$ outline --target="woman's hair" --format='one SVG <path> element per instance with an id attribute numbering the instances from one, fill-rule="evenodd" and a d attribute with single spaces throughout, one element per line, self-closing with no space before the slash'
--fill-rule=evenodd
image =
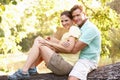
<path id="1" fill-rule="evenodd" d="M 84 12 L 83 6 L 81 5 L 75 5 L 71 8 L 70 12 L 72 15 L 73 11 L 75 11 L 76 9 L 80 9 L 82 13 L 83 12 Z"/>
<path id="2" fill-rule="evenodd" d="M 63 16 L 64 15 L 70 18 L 71 19 L 72 19 L 72 15 L 71 15 L 70 11 L 65 11 L 63 12 L 62 12 L 60 16 Z"/>

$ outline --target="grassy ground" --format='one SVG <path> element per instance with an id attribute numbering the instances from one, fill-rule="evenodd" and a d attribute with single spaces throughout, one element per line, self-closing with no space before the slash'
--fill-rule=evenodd
<path id="1" fill-rule="evenodd" d="M 27 55 L 22 53 L 19 53 L 15 54 L 11 54 L 4 56 L 5 55 L 0 55 L 0 75 L 9 75 L 14 73 L 17 69 L 22 68 L 23 64 L 24 64 L 26 59 L 27 59 Z M 38 72 L 41 73 L 52 72 L 48 69 L 47 69 L 44 62 L 43 62 L 36 68 L 38 68 Z M 103 66 L 109 64 L 111 64 L 111 59 L 106 57 L 105 57 L 101 58 L 101 59 L 99 63 L 99 66 Z M 119 62 L 120 60 L 116 61 Z"/>
<path id="2" fill-rule="evenodd" d="M 22 53 L 18 53 L 16 54 L 11 54 L 4 56 L 5 55 L 0 55 L 0 75 L 8 75 L 12 74 L 18 69 L 22 68 L 27 58 L 27 55 Z M 51 71 L 45 67 L 45 63 L 43 62 L 36 68 L 38 68 L 38 72 L 40 73 L 44 73 L 49 72 Z"/>

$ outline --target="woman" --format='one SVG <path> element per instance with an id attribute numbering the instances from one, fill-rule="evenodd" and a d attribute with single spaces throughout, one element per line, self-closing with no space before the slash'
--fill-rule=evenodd
<path id="1" fill-rule="evenodd" d="M 63 57 L 59 55 L 59 53 L 63 53 L 67 55 L 73 53 L 70 53 L 72 50 L 74 46 L 77 39 L 78 38 L 80 37 L 80 31 L 78 27 L 74 26 L 71 25 L 73 25 L 72 16 L 69 11 L 65 11 L 62 13 L 61 14 L 60 19 L 61 17 L 61 22 L 64 28 L 68 30 L 68 32 L 64 34 L 61 40 L 58 40 L 54 38 L 48 37 L 50 38 L 44 39 L 41 37 L 40 36 L 36 38 L 32 47 L 28 53 L 29 53 L 29 55 L 25 64 L 22 69 L 20 69 L 17 71 L 12 75 L 7 78 L 10 80 L 16 80 L 20 79 L 29 78 L 30 74 L 33 74 L 37 72 L 35 66 L 36 66 L 44 60 L 46 64 L 47 67 L 54 73 L 58 75 L 64 75 L 69 74 L 70 70 L 71 72 L 72 67 L 73 67 L 71 63 L 68 62 L 70 61 L 66 61 L 62 58 Z M 65 47 L 63 46 L 64 42 L 65 42 L 67 41 L 69 45 L 68 45 Z M 78 58 L 77 56 L 76 59 Z M 74 53 L 73 55 L 75 55 Z M 70 57 L 72 57 L 71 55 Z"/>

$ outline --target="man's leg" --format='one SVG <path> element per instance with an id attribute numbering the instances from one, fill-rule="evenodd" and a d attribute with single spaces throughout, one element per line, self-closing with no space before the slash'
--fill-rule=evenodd
<path id="1" fill-rule="evenodd" d="M 95 69 L 96 69 L 97 65 L 96 67 L 96 63 L 85 59 L 79 59 L 75 65 L 74 66 L 71 72 L 70 72 L 68 80 L 87 80 L 87 74 L 91 71 Z"/>
<path id="2" fill-rule="evenodd" d="M 73 76 L 69 76 L 68 79 L 69 80 L 81 80 Z"/>

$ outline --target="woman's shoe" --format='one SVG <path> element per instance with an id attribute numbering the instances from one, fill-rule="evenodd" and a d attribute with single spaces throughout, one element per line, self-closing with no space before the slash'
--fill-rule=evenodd
<path id="1" fill-rule="evenodd" d="M 28 71 L 30 75 L 33 75 L 38 74 L 37 69 L 35 66 L 34 68 L 30 68 Z"/>
<path id="2" fill-rule="evenodd" d="M 30 76 L 28 72 L 24 74 L 22 70 L 20 69 L 17 71 L 12 75 L 8 76 L 8 80 L 18 80 L 25 79 L 29 79 Z"/>

